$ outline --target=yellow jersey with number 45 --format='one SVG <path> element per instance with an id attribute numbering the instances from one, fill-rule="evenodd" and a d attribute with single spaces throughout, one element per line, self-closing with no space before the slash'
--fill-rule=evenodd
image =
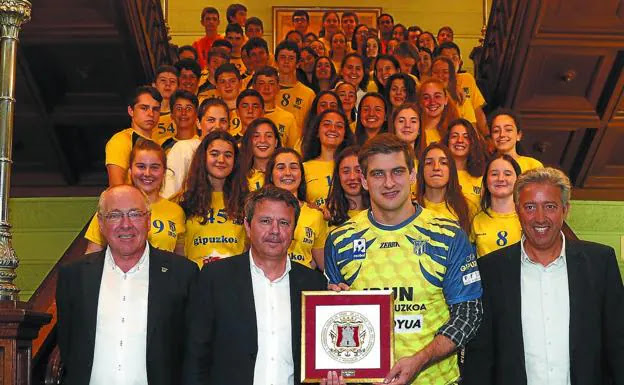
<path id="1" fill-rule="evenodd" d="M 173 252 L 177 243 L 183 239 L 185 231 L 185 216 L 181 207 L 175 203 L 171 202 L 163 198 L 157 202 L 150 205 L 151 213 L 151 225 L 148 240 L 151 245 L 160 249 Z M 107 241 L 101 233 L 96 213 L 85 233 L 84 237 L 88 240 L 101 246 L 107 246 Z"/>
<path id="2" fill-rule="evenodd" d="M 489 208 L 487 212 L 481 211 L 473 218 L 471 233 L 470 237 L 472 242 L 476 244 L 477 256 L 481 257 L 499 249 L 513 244 L 520 241 L 521 237 L 521 227 L 518 216 L 516 212 L 508 213 L 498 213 L 494 212 Z"/>
<path id="3" fill-rule="evenodd" d="M 294 137 L 298 138 L 302 136 L 302 130 L 304 126 L 305 120 L 308 114 L 315 96 L 314 91 L 301 83 L 302 82 L 297 82 L 292 86 L 282 86 L 278 95 L 277 103 L 280 107 L 293 114 L 296 120 L 297 126 L 297 132 L 293 133 Z"/>
<path id="4" fill-rule="evenodd" d="M 204 225 L 200 223 L 200 218 L 196 217 L 188 218 L 186 222 L 185 249 L 185 254 L 187 258 L 197 263 L 200 268 L 205 264 L 220 259 L 225 258 L 243 253 L 246 248 L 246 234 L 242 224 L 235 224 L 228 216 L 225 210 L 224 201 L 222 192 L 214 192 L 212 196 L 212 209 L 207 221 Z"/>
<path id="5" fill-rule="evenodd" d="M 330 233 L 325 246 L 325 273 L 330 284 L 346 283 L 353 290 L 370 290 L 391 289 L 394 293 L 394 342 L 396 359 L 415 354 L 432 341 L 438 329 L 450 319 L 449 306 L 480 298 L 482 293 L 479 273 L 473 249 L 466 235 L 454 221 L 438 216 L 435 212 L 416 206 L 415 213 L 398 225 L 385 225 L 375 221 L 371 210 L 360 213 Z M 413 383 L 432 385 L 451 383 L 459 378 L 457 355 L 453 354 L 422 371 Z"/>
<path id="6" fill-rule="evenodd" d="M 334 161 L 310 160 L 303 163 L 305 173 L 306 193 L 306 201 L 310 204 L 320 207 L 324 205 L 327 198 L 331 183 L 334 167 Z"/>
<path id="7" fill-rule="evenodd" d="M 301 208 L 301 212 L 294 233 L 292 242 L 288 250 L 288 255 L 291 260 L 302 264 L 308 267 L 312 267 L 312 249 L 323 249 L 327 235 L 327 225 L 320 210 L 308 207 L 305 203 Z"/>

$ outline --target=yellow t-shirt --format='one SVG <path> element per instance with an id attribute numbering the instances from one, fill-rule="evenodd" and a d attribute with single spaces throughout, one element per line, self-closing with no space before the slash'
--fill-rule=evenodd
<path id="1" fill-rule="evenodd" d="M 230 56 L 230 63 L 235 65 L 241 75 L 242 75 L 247 71 L 246 67 L 243 62 L 241 57 Z"/>
<path id="2" fill-rule="evenodd" d="M 305 174 L 306 182 L 306 201 L 310 204 L 315 205 L 320 207 L 324 205 L 330 188 L 334 165 L 334 161 L 310 160 L 303 163 Z"/>
<path id="3" fill-rule="evenodd" d="M 494 212 L 490 209 L 486 210 L 492 217 L 488 216 L 485 212 L 481 211 L 474 217 L 470 237 L 471 241 L 476 244 L 478 258 L 492 252 L 520 241 L 521 237 L 521 226 L 516 212 L 508 213 L 498 213 Z"/>
<path id="4" fill-rule="evenodd" d="M 176 136 L 177 130 L 171 116 L 171 111 L 161 112 L 160 115 L 159 121 L 156 128 L 152 132 L 152 140 L 160 143 L 164 141 L 169 138 Z"/>
<path id="5" fill-rule="evenodd" d="M 347 214 L 349 218 L 352 218 L 363 211 L 367 211 L 364 209 L 362 210 L 348 210 L 348 212 Z M 333 230 L 342 225 L 330 226 L 328 224 L 328 234 Z"/>
<path id="6" fill-rule="evenodd" d="M 315 92 L 300 82 L 296 82 L 293 86 L 282 86 L 278 95 L 277 104 L 282 108 L 290 112 L 294 115 L 297 125 L 298 131 L 293 135 L 296 137 L 301 137 L 301 132 L 300 131 L 304 126 L 305 120 L 310 110 L 313 101 L 315 97 Z"/>
<path id="7" fill-rule="evenodd" d="M 530 157 L 522 156 L 518 156 L 518 158 L 514 158 L 520 167 L 522 172 L 523 173 L 530 170 L 543 167 L 543 164 L 538 160 L 534 158 Z"/>
<path id="8" fill-rule="evenodd" d="M 160 249 L 173 252 L 177 242 L 183 241 L 185 230 L 185 216 L 181 207 L 175 203 L 162 198 L 157 202 L 150 205 L 151 213 L 151 225 L 148 240 L 152 246 Z M 101 246 L 105 246 L 108 243 L 100 231 L 97 213 L 93 218 L 85 234 L 86 239 Z"/>
<path id="9" fill-rule="evenodd" d="M 212 97 L 221 99 L 221 97 L 216 89 L 211 89 L 201 92 L 198 96 L 198 102 L 200 106 L 201 104 L 205 99 L 212 98 Z"/>
<path id="10" fill-rule="evenodd" d="M 434 203 L 424 198 L 424 207 L 435 212 L 440 215 L 453 220 L 458 220 L 458 216 L 451 208 L 446 206 L 446 202 Z M 478 207 L 468 199 L 467 202 L 469 213 L 469 218 L 471 219 L 475 216 L 478 211 Z"/>
<path id="11" fill-rule="evenodd" d="M 367 85 L 367 92 L 379 92 L 379 90 L 376 83 L 374 81 L 372 76 L 371 76 Z"/>
<path id="12" fill-rule="evenodd" d="M 466 72 L 467 73 L 460 73 L 456 74 L 457 82 L 458 87 L 462 90 L 464 94 L 466 99 L 469 100 L 472 105 L 474 110 L 476 110 L 486 104 L 486 102 L 481 92 L 476 84 L 475 78 L 471 74 Z"/>
<path id="13" fill-rule="evenodd" d="M 312 267 L 312 249 L 323 249 L 327 235 L 327 225 L 320 210 L 314 209 L 309 207 L 304 203 L 301 209 L 301 213 L 296 226 L 292 242 L 288 250 L 288 255 L 291 260 L 302 264 L 308 267 Z"/>
<path id="14" fill-rule="evenodd" d="M 455 104 L 460 118 L 466 119 L 474 125 L 476 124 L 476 117 L 474 108 L 467 98 L 466 98 L 462 104 L 456 103 Z"/>
<path id="15" fill-rule="evenodd" d="M 357 127 L 357 121 L 354 121 L 350 123 L 349 126 L 353 134 L 354 132 L 354 135 Z"/>
<path id="16" fill-rule="evenodd" d="M 427 128 L 425 129 L 426 141 L 426 146 L 427 146 L 432 143 L 437 142 L 441 142 L 442 138 L 438 129 L 436 128 Z"/>
<path id="17" fill-rule="evenodd" d="M 265 177 L 265 173 L 261 170 L 253 169 L 252 172 L 251 176 L 248 176 L 247 178 L 249 190 L 250 192 L 255 191 L 261 188 L 264 184 Z"/>
<path id="18" fill-rule="evenodd" d="M 300 131 L 297 125 L 296 120 L 293 114 L 277 106 L 272 110 L 265 110 L 264 116 L 272 121 L 277 126 L 281 142 L 283 147 L 293 147 L 298 139 L 296 135 L 300 135 Z"/>
<path id="19" fill-rule="evenodd" d="M 243 253 L 246 249 L 246 234 L 243 225 L 234 223 L 229 219 L 225 210 L 224 201 L 222 192 L 214 192 L 212 198 L 212 215 L 210 215 L 206 224 L 200 224 L 200 218 L 196 217 L 188 218 L 186 222 L 185 249 L 185 254 L 187 258 L 197 263 L 200 268 L 206 263 L 236 255 Z"/>
<path id="20" fill-rule="evenodd" d="M 461 186 L 463 195 L 476 206 L 479 207 L 480 203 L 482 187 L 482 176 L 476 177 L 471 175 L 465 170 L 458 170 L 458 175 L 459 183 Z"/>

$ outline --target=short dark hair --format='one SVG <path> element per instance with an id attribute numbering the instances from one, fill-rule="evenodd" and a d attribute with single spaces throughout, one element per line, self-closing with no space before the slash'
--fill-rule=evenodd
<path id="1" fill-rule="evenodd" d="M 213 42 L 213 43 L 210 50 L 216 49 L 220 49 L 220 47 L 222 52 L 224 50 L 221 48 L 227 48 L 231 51 L 233 48 L 232 44 L 227 40 L 225 39 L 218 39 Z"/>
<path id="2" fill-rule="evenodd" d="M 418 50 L 414 45 L 407 41 L 403 41 L 399 43 L 399 44 L 395 49 L 393 53 L 394 56 L 405 58 L 411 58 L 418 59 Z"/>
<path id="3" fill-rule="evenodd" d="M 154 83 L 158 77 L 161 73 L 171 73 L 175 75 L 177 77 L 179 77 L 179 71 L 174 66 L 168 65 L 160 65 L 156 70 L 154 78 Z"/>
<path id="4" fill-rule="evenodd" d="M 231 24 L 232 20 L 239 11 L 243 11 L 247 12 L 247 8 L 243 5 L 241 4 L 235 3 L 229 5 L 226 10 L 226 17 L 227 19 Z"/>
<path id="5" fill-rule="evenodd" d="M 514 111 L 510 109 L 506 108 L 498 108 L 488 116 L 488 125 L 491 133 L 491 128 L 494 120 L 499 116 L 503 115 L 507 115 L 513 119 L 516 126 L 518 132 L 522 132 L 521 125 L 521 119 L 519 115 Z"/>
<path id="6" fill-rule="evenodd" d="M 271 184 L 265 184 L 263 187 L 253 192 L 249 193 L 245 201 L 244 209 L 245 221 L 249 224 L 253 217 L 257 203 L 264 200 L 282 202 L 295 210 L 295 214 L 293 226 L 293 230 L 296 227 L 301 211 L 300 205 L 298 199 L 293 194 L 286 190 L 275 186 Z"/>
<path id="7" fill-rule="evenodd" d="M 434 56 L 438 56 L 441 55 L 442 50 L 445 49 L 454 49 L 457 51 L 458 55 L 461 55 L 461 52 L 459 46 L 453 42 L 445 42 L 443 43 L 442 43 L 435 49 Z"/>
<path id="8" fill-rule="evenodd" d="M 183 52 L 188 51 L 192 52 L 196 61 L 198 58 L 198 53 L 196 49 L 190 45 L 186 45 L 179 47 L 177 52 L 179 57 Z"/>
<path id="9" fill-rule="evenodd" d="M 267 54 L 269 53 L 268 46 L 267 42 L 263 39 L 259 37 L 255 37 L 250 39 L 243 45 L 243 50 L 249 55 L 251 51 L 252 50 L 256 48 L 262 48 Z"/>
<path id="10" fill-rule="evenodd" d="M 291 18 L 291 20 L 294 20 L 295 17 L 301 16 L 305 17 L 308 22 L 310 21 L 310 17 L 307 11 L 303 10 L 295 10 Z"/>
<path id="11" fill-rule="evenodd" d="M 255 25 L 259 26 L 264 32 L 264 28 L 263 23 L 261 19 L 257 17 L 251 17 L 247 19 L 245 25 L 245 29 L 247 29 L 249 25 Z"/>
<path id="12" fill-rule="evenodd" d="M 262 76 L 273 77 L 279 81 L 279 74 L 277 70 L 273 67 L 269 66 L 266 66 L 256 71 L 253 77 L 252 82 L 254 84 L 259 76 Z"/>
<path id="13" fill-rule="evenodd" d="M 363 175 L 366 176 L 368 164 L 368 160 L 371 156 L 379 154 L 389 154 L 399 152 L 403 153 L 404 155 L 409 172 L 414 171 L 414 158 L 413 153 L 408 144 L 400 140 L 396 135 L 388 133 L 381 133 L 366 141 L 365 143 L 361 148 L 358 155 L 358 159 Z"/>
<path id="14" fill-rule="evenodd" d="M 288 36 L 294 33 L 294 34 L 298 34 L 301 38 L 301 41 L 305 40 L 304 39 L 304 37 L 302 33 L 296 30 L 290 30 L 285 36 L 286 40 L 288 37 Z"/>
<path id="15" fill-rule="evenodd" d="M 240 104 L 243 98 L 251 96 L 259 99 L 262 109 L 264 110 L 265 105 L 264 104 L 264 100 L 261 94 L 257 91 L 253 89 L 246 89 L 242 91 L 241 91 L 237 97 L 236 102 L 237 109 Z"/>
<path id="16" fill-rule="evenodd" d="M 226 28 L 225 33 L 227 36 L 227 33 L 237 33 L 241 35 L 245 35 L 244 34 L 242 27 L 239 24 L 235 23 L 229 23 Z"/>
<path id="17" fill-rule="evenodd" d="M 178 99 L 185 99 L 191 102 L 197 111 L 199 103 L 196 95 L 188 91 L 180 89 L 177 89 L 171 97 L 169 102 L 170 106 L 170 110 L 173 111 L 174 107 L 175 104 Z"/>
<path id="18" fill-rule="evenodd" d="M 198 79 L 201 77 L 201 68 L 199 64 L 195 60 L 191 59 L 182 59 L 178 61 L 173 65 L 179 70 L 180 75 L 183 69 L 186 70 L 191 70 Z"/>
<path id="19" fill-rule="evenodd" d="M 296 53 L 296 60 L 299 61 L 300 59 L 300 51 L 296 43 L 287 40 L 283 40 L 283 41 L 279 43 L 275 49 L 275 59 L 276 61 L 279 54 L 282 50 L 290 50 Z"/>
<path id="20" fill-rule="evenodd" d="M 133 92 L 128 99 L 128 106 L 132 108 L 138 103 L 138 99 L 141 95 L 145 94 L 149 94 L 153 99 L 160 103 L 161 103 L 163 99 L 161 95 L 158 90 L 154 87 L 150 86 L 140 86 L 135 88 Z"/>
<path id="21" fill-rule="evenodd" d="M 379 23 L 379 21 L 382 17 L 386 16 L 390 18 L 392 23 L 394 24 L 394 20 L 393 16 L 388 13 L 383 13 L 378 16 L 377 20 Z"/>
<path id="22" fill-rule="evenodd" d="M 214 79 L 215 77 L 215 82 L 217 82 L 219 77 L 223 74 L 226 73 L 234 73 L 240 82 L 241 78 L 241 77 L 240 73 L 238 69 L 234 64 L 230 63 L 224 63 L 215 70 Z"/>
<path id="23" fill-rule="evenodd" d="M 421 27 L 417 26 L 413 25 L 415 26 L 409 26 L 407 30 L 409 32 L 421 32 L 423 31 Z"/>
<path id="24" fill-rule="evenodd" d="M 204 7 L 201 14 L 201 20 L 203 21 L 204 16 L 207 14 L 215 14 L 219 17 L 220 17 L 219 13 L 217 9 L 213 7 Z"/>
<path id="25" fill-rule="evenodd" d="M 211 58 L 216 56 L 225 59 L 227 63 L 228 62 L 230 61 L 230 56 L 224 49 L 216 48 L 214 48 L 214 46 L 208 51 L 207 58 L 209 62 Z"/>
<path id="26" fill-rule="evenodd" d="M 441 32 L 445 30 L 450 32 L 451 34 L 455 34 L 454 33 L 453 29 L 449 26 L 442 26 L 439 30 L 438 29 L 437 36 L 439 36 Z"/>
<path id="27" fill-rule="evenodd" d="M 343 12 L 341 20 L 344 20 L 345 17 L 353 17 L 355 20 L 356 24 L 359 24 L 359 18 L 355 12 L 350 11 L 347 11 Z"/>

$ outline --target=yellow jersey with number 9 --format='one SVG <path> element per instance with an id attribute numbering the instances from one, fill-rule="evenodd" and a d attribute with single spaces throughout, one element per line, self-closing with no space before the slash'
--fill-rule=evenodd
<path id="1" fill-rule="evenodd" d="M 187 258 L 197 263 L 200 268 L 205 264 L 220 259 L 225 258 L 243 253 L 246 248 L 246 235 L 245 230 L 242 224 L 235 224 L 228 216 L 225 210 L 224 201 L 222 192 L 213 192 L 211 205 L 212 209 L 205 224 L 200 224 L 200 218 L 196 217 L 188 218 L 186 222 L 185 249 L 185 254 Z"/>
<path id="2" fill-rule="evenodd" d="M 183 238 L 185 231 L 185 216 L 181 207 L 175 203 L 162 198 L 157 202 L 150 205 L 151 213 L 151 225 L 148 240 L 151 245 L 160 249 L 173 252 L 177 242 Z M 85 234 L 86 239 L 101 246 L 106 246 L 107 242 L 103 235 L 101 234 L 98 219 L 97 221 L 97 214 L 93 218 Z"/>

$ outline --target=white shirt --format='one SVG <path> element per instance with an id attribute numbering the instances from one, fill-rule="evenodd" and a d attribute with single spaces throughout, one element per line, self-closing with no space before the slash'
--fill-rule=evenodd
<path id="1" fill-rule="evenodd" d="M 258 334 L 258 350 L 255 364 L 253 385 L 294 385 L 294 363 L 292 353 L 291 311 L 289 273 L 291 266 L 290 258 L 286 258 L 286 267 L 284 273 L 274 281 L 270 281 L 255 263 L 250 249 L 250 264 Z"/>
<path id="2" fill-rule="evenodd" d="M 560 256 L 546 267 L 531 260 L 524 249 L 524 234 L 521 240 L 521 313 L 525 358 L 525 367 L 527 378 L 527 385 L 570 385 L 569 326 L 570 311 L 569 306 L 569 293 L 567 269 L 565 250 L 565 236 L 561 233 L 563 241 Z"/>
<path id="3" fill-rule="evenodd" d="M 147 385 L 146 354 L 148 290 L 149 278 L 149 247 L 146 242 L 145 251 L 137 264 L 125 274 L 115 263 L 109 246 L 106 251 L 99 294 L 93 364 L 90 381 L 90 385 Z"/>
<path id="4" fill-rule="evenodd" d="M 192 160 L 196 150 L 201 142 L 199 138 L 195 137 L 193 138 L 184 140 L 180 140 L 175 143 L 167 154 L 167 168 L 164 182 L 161 190 L 161 194 L 164 198 L 168 199 L 180 191 L 182 188 Z"/>

